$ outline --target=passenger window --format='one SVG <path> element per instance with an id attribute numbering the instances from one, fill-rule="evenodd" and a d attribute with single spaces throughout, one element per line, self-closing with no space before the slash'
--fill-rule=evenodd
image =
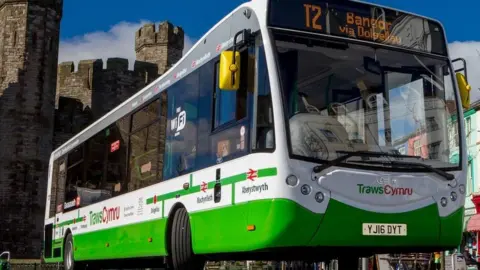
<path id="1" fill-rule="evenodd" d="M 160 139 L 159 141 L 160 121 L 155 121 L 154 123 L 131 134 L 130 139 L 131 146 L 130 161 L 130 174 L 129 189 L 130 191 L 137 190 L 141 188 L 149 186 L 158 182 L 158 150 Z"/>
<path id="2" fill-rule="evenodd" d="M 78 188 L 81 187 L 84 181 L 85 155 L 84 149 L 85 145 L 83 144 L 76 148 L 71 151 L 68 155 L 66 160 L 60 160 L 59 171 L 59 186 L 65 187 L 65 196 L 64 200 L 60 202 L 63 205 L 57 205 L 65 212 L 71 211 L 77 208 L 81 205 L 83 206 L 82 202 L 77 200 L 80 195 L 78 192 Z"/>
<path id="3" fill-rule="evenodd" d="M 107 137 L 107 151 L 106 180 L 106 184 L 109 188 L 113 189 L 113 196 L 117 196 L 127 190 L 124 187 L 124 183 L 126 179 L 126 157 L 127 149 L 128 133 L 124 133 L 126 132 L 121 129 L 123 123 L 128 122 L 120 120 L 113 125 L 106 129 Z"/>
<path id="4" fill-rule="evenodd" d="M 160 120 L 160 99 L 157 99 L 133 114 L 132 119 L 132 132 L 130 135 L 130 152 L 129 165 L 130 171 L 128 185 L 128 191 L 137 190 L 154 184 L 159 181 L 159 166 L 158 154 L 160 143 L 160 129 L 161 125 Z"/>
<path id="5" fill-rule="evenodd" d="M 106 154 L 106 131 L 101 131 L 87 141 L 87 152 L 86 179 L 84 179 L 83 187 L 89 190 L 101 189 L 101 186 L 104 180 L 104 169 Z"/>
<path id="6" fill-rule="evenodd" d="M 199 112 L 198 108 L 199 88 L 199 71 L 197 70 L 188 75 L 181 81 L 172 86 L 168 93 L 168 105 L 167 140 L 165 148 L 164 169 L 164 179 L 168 179 L 183 175 L 194 170 L 196 165 L 197 147 L 197 136 L 198 118 Z"/>

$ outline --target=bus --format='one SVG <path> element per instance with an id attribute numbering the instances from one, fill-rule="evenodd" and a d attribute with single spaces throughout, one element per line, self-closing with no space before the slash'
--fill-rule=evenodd
<path id="1" fill-rule="evenodd" d="M 64 264 L 66 270 L 82 267 L 144 265 L 150 267 L 166 264 L 175 269 L 202 269 L 207 261 L 231 260 L 314 261 L 338 260 L 339 269 L 356 269 L 359 259 L 380 253 L 430 252 L 455 248 L 460 244 L 463 227 L 466 178 L 466 148 L 463 109 L 468 108 L 470 87 L 464 74 L 454 69 L 448 50 L 444 27 L 436 20 L 383 6 L 355 1 L 323 0 L 251 0 L 240 5 L 215 25 L 168 71 L 53 151 L 49 163 L 44 233 L 44 261 Z"/>

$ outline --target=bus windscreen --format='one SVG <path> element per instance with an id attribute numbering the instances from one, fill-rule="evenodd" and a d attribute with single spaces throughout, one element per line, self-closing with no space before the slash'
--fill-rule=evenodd
<path id="1" fill-rule="evenodd" d="M 268 21 L 269 26 L 323 34 L 340 37 L 345 37 L 394 46 L 434 54 L 447 56 L 446 42 L 442 26 L 437 22 L 391 9 L 353 1 L 325 0 L 294 1 L 290 0 L 271 0 L 269 4 Z"/>

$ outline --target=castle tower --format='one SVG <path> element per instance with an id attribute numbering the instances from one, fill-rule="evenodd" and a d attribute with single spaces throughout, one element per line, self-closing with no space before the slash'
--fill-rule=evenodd
<path id="1" fill-rule="evenodd" d="M 63 0 L 0 0 L 0 169 L 0 250 L 9 250 L 15 258 L 39 258 L 41 254 L 47 183 L 48 162 L 52 149 L 53 126 L 57 68 L 60 24 L 62 13 Z"/>
<path id="2" fill-rule="evenodd" d="M 154 24 L 146 24 L 136 31 L 135 38 L 135 42 L 136 60 L 149 62 L 157 64 L 159 75 L 163 74 L 166 71 L 182 57 L 184 45 L 184 32 L 182 28 L 177 26 L 173 26 L 170 22 L 166 21 L 161 23 L 157 32 Z"/>

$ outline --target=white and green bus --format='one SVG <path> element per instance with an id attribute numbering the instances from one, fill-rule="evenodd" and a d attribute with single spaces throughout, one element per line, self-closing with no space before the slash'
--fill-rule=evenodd
<path id="1" fill-rule="evenodd" d="M 463 227 L 466 175 L 466 147 L 462 107 L 468 107 L 470 89 L 463 74 L 456 73 L 449 57 L 444 29 L 438 21 L 386 7 L 353 1 L 323 0 L 253 0 L 238 7 L 213 27 L 166 73 L 59 147 L 51 154 L 45 218 L 45 262 L 63 262 L 67 270 L 81 266 L 146 265 L 152 267 L 166 262 L 175 269 L 201 269 L 207 260 L 338 260 L 340 269 L 355 269 L 357 258 L 379 253 L 426 252 L 455 248 L 460 244 Z"/>

